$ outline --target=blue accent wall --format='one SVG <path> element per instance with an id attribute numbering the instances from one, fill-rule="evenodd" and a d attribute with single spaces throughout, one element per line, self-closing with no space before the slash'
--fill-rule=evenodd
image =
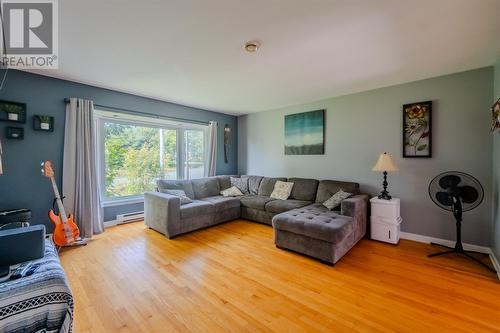
<path id="1" fill-rule="evenodd" d="M 52 230 L 47 214 L 52 205 L 53 196 L 50 182 L 42 176 L 40 163 L 45 160 L 53 161 L 56 172 L 56 180 L 60 187 L 62 177 L 60 172 L 62 168 L 65 112 L 64 98 L 77 97 L 93 100 L 97 104 L 160 115 L 207 122 L 213 119 L 219 123 L 218 140 L 217 174 L 235 174 L 237 170 L 237 117 L 219 113 L 156 100 L 73 82 L 9 69 L 4 85 L 0 91 L 0 100 L 27 103 L 27 122 L 23 124 L 0 122 L 0 137 L 2 141 L 4 153 L 3 157 L 4 175 L 0 175 L 0 210 L 21 207 L 31 209 L 33 214 L 32 224 L 44 223 Z M 55 129 L 53 133 L 34 131 L 32 127 L 32 116 L 37 114 L 55 116 Z M 104 212 L 105 220 L 113 220 L 117 214 L 142 210 L 142 203 L 132 205 L 106 208 Z M 231 127 L 230 145 L 228 153 L 229 164 L 224 164 L 223 149 L 223 130 L 225 123 Z M 7 126 L 24 127 L 24 140 L 9 140 L 4 137 Z"/>

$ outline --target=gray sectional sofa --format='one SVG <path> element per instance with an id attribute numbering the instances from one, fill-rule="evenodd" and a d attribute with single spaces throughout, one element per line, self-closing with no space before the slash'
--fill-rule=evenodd
<path id="1" fill-rule="evenodd" d="M 275 242 L 277 247 L 291 250 L 334 264 L 366 234 L 368 195 L 357 194 L 341 202 L 340 210 L 330 211 L 321 204 L 341 189 L 351 193 L 359 193 L 359 183 L 296 178 L 249 176 L 220 176 L 189 180 L 160 180 L 156 183 L 158 192 L 145 192 L 145 225 L 171 238 L 192 231 L 240 218 L 239 217 L 274 226 L 275 234 Z M 231 187 L 230 177 L 242 177 L 248 185 L 248 192 L 238 197 L 222 197 L 219 192 Z M 294 184 L 290 197 L 286 200 L 277 200 L 270 197 L 277 180 L 293 182 Z M 193 202 L 181 205 L 179 197 L 162 192 L 181 189 Z"/>

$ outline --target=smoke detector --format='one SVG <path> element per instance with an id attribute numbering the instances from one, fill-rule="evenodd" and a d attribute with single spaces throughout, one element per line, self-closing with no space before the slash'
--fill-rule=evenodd
<path id="1" fill-rule="evenodd" d="M 259 48 L 261 45 L 261 43 L 257 41 L 250 41 L 246 43 L 245 44 L 245 50 L 250 53 L 256 52 Z"/>

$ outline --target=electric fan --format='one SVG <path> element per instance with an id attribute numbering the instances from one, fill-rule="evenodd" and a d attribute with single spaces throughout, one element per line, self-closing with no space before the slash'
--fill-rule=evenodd
<path id="1" fill-rule="evenodd" d="M 462 172 L 452 172 L 445 172 L 435 177 L 429 184 L 429 194 L 433 202 L 441 208 L 452 212 L 456 220 L 456 243 L 454 248 L 435 243 L 430 244 L 443 247 L 449 250 L 432 254 L 427 257 L 432 257 L 455 253 L 461 254 L 485 267 L 491 271 L 496 272 L 495 270 L 469 253 L 479 253 L 472 251 L 465 251 L 462 244 L 461 235 L 461 231 L 462 213 L 473 209 L 480 205 L 484 196 L 484 191 L 479 181 L 472 176 Z"/>

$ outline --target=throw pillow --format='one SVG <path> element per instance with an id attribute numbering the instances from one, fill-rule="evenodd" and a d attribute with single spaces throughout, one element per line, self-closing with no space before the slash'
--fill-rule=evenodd
<path id="1" fill-rule="evenodd" d="M 162 189 L 161 192 L 164 193 L 176 196 L 180 198 L 180 203 L 181 205 L 185 204 L 192 203 L 192 200 L 186 195 L 185 191 L 181 190 L 176 190 Z"/>
<path id="2" fill-rule="evenodd" d="M 235 186 L 233 186 L 229 188 L 220 192 L 220 194 L 224 196 L 225 197 L 230 197 L 241 196 L 244 194 Z"/>
<path id="3" fill-rule="evenodd" d="M 289 198 L 291 194 L 294 183 L 290 182 L 276 181 L 274 188 L 270 196 L 272 198 L 281 200 L 285 200 Z"/>
<path id="4" fill-rule="evenodd" d="M 248 177 L 244 177 L 238 178 L 234 177 L 230 177 L 231 186 L 235 186 L 236 187 L 244 194 L 248 193 Z"/>
<path id="5" fill-rule="evenodd" d="M 345 192 L 342 190 L 340 190 L 322 204 L 324 206 L 330 210 L 331 210 L 339 206 L 342 201 L 352 196 L 352 193 Z"/>

